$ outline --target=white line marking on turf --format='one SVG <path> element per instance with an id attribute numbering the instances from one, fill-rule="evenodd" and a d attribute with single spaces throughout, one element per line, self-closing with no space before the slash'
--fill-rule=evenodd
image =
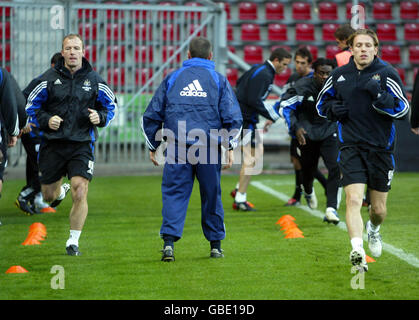
<path id="1" fill-rule="evenodd" d="M 419 260 L 415 255 L 411 254 L 405 252 L 401 249 L 387 243 L 383 242 L 383 250 L 384 250 L 394 255 L 400 259 L 417 268 L 419 268 Z M 277 191 L 273 189 L 259 181 L 252 181 L 251 185 L 281 200 L 286 202 L 290 197 L 285 194 Z M 311 210 L 308 206 L 300 205 L 298 208 L 309 213 L 310 214 L 316 217 L 323 219 L 324 213 L 318 210 Z M 347 231 L 346 224 L 342 221 L 336 226 L 343 230 Z M 364 233 L 364 240 L 368 242 L 368 237 Z"/>

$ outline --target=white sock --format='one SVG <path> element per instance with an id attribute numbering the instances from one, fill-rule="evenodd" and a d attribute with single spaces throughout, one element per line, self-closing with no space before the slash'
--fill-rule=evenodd
<path id="1" fill-rule="evenodd" d="M 78 246 L 78 241 L 80 237 L 81 233 L 81 230 L 70 230 L 70 236 L 66 243 L 66 247 L 71 246 L 69 245 L 74 245 Z"/>
<path id="2" fill-rule="evenodd" d="M 241 202 L 246 202 L 247 200 L 247 194 L 245 193 L 240 193 L 238 190 L 235 197 L 235 201 L 240 203 Z"/>
<path id="3" fill-rule="evenodd" d="M 361 238 L 355 237 L 351 239 L 351 244 L 353 249 L 362 248 L 363 248 L 363 239 Z"/>
<path id="4" fill-rule="evenodd" d="M 379 232 L 380 226 L 381 225 L 376 226 L 369 220 L 368 222 L 369 228 L 371 231 L 375 233 L 375 232 Z"/>

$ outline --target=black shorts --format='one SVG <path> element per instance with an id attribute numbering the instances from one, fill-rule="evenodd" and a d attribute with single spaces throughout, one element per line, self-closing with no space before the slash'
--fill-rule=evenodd
<path id="1" fill-rule="evenodd" d="M 75 176 L 81 176 L 91 181 L 93 176 L 94 164 L 94 145 L 90 142 L 46 141 L 40 145 L 38 164 L 39 162 L 40 180 L 41 184 L 51 184 L 61 179 L 62 177 L 67 175 L 68 179 L 70 179 Z"/>
<path id="2" fill-rule="evenodd" d="M 298 158 L 296 159 L 301 160 L 301 151 L 299 149 L 300 144 L 296 138 L 291 138 L 290 147 L 290 156 L 293 157 Z"/>
<path id="3" fill-rule="evenodd" d="M 3 138 L 1 143 L 0 141 L 0 152 L 2 152 L 3 156 L 1 161 L 0 162 L 0 180 L 3 180 L 4 172 L 7 165 L 7 143 Z"/>
<path id="4" fill-rule="evenodd" d="M 371 189 L 382 192 L 388 192 L 391 187 L 391 183 L 393 176 L 395 164 L 392 152 L 381 150 L 373 150 L 368 148 L 352 146 L 350 147 L 345 147 L 340 150 L 338 156 L 338 163 L 341 175 L 341 182 L 343 186 L 345 186 L 356 183 L 366 184 Z"/>
<path id="5" fill-rule="evenodd" d="M 256 144 L 257 143 L 261 143 L 261 138 L 257 130 L 256 124 L 249 122 L 248 122 L 244 120 L 243 123 L 242 131 L 241 136 L 242 142 L 241 140 L 242 146 L 243 146 L 247 145 L 250 141 L 252 149 L 253 148 L 255 148 Z M 256 136 L 258 136 L 258 139 L 256 139 Z"/>

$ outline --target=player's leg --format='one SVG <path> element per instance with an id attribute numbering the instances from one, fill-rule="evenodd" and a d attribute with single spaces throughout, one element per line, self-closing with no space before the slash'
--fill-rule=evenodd
<path id="1" fill-rule="evenodd" d="M 292 138 L 290 144 L 290 160 L 293 166 L 295 173 L 295 190 L 293 196 L 287 201 L 286 206 L 294 206 L 300 204 L 300 201 L 303 190 L 302 186 L 303 182 L 303 177 L 301 161 L 301 153 L 299 149 L 299 144 L 296 138 Z"/>
<path id="2" fill-rule="evenodd" d="M 303 176 L 304 195 L 306 199 L 308 206 L 312 209 L 317 208 L 318 203 L 313 186 L 314 177 L 314 173 L 317 169 L 319 156 L 320 156 L 319 143 L 318 143 L 307 138 L 305 146 L 300 146 L 299 148 L 301 151 L 301 168 Z"/>
<path id="3" fill-rule="evenodd" d="M 375 257 L 381 256 L 382 252 L 382 242 L 380 232 L 379 234 L 380 227 L 384 220 L 387 214 L 386 201 L 387 203 L 388 192 L 382 192 L 371 189 L 369 189 L 370 198 L 371 202 L 371 208 L 369 214 L 370 218 L 366 225 L 366 229 L 368 236 L 368 243 L 371 254 Z"/>

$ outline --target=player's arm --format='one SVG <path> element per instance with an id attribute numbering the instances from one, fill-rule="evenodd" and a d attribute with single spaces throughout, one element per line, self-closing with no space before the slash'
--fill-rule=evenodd
<path id="1" fill-rule="evenodd" d="M 156 134 L 162 127 L 164 116 L 166 101 L 167 77 L 160 85 L 151 100 L 145 111 L 141 120 L 141 125 L 147 146 L 151 152 L 155 152 L 162 140 L 156 140 Z"/>
<path id="2" fill-rule="evenodd" d="M 16 137 L 19 133 L 19 120 L 17 110 L 17 103 L 14 89 L 10 74 L 8 72 L 6 69 L 0 69 L 1 76 L 0 91 L 0 96 L 1 116 L 4 121 L 4 125 L 10 137 Z"/>
<path id="3" fill-rule="evenodd" d="M 99 127 L 104 127 L 108 126 L 110 122 L 114 119 L 117 108 L 117 100 L 113 92 L 108 86 L 105 81 L 100 78 L 98 80 L 98 92 L 95 105 L 93 108 L 88 108 L 89 114 L 89 118 L 91 122 L 95 125 Z M 95 111 L 97 114 L 96 116 Z"/>
<path id="4" fill-rule="evenodd" d="M 405 91 L 400 78 L 396 71 L 390 70 L 384 81 L 385 90 L 377 80 L 371 79 L 367 82 L 365 88 L 369 93 L 373 100 L 372 107 L 378 112 L 396 119 L 400 119 L 407 115 L 409 108 L 409 103 L 406 97 Z"/>
<path id="5" fill-rule="evenodd" d="M 279 109 L 275 109 L 274 106 L 269 105 L 264 103 L 268 89 L 272 84 L 266 76 L 263 76 L 263 72 L 259 72 L 253 79 L 252 77 L 250 87 L 251 92 L 249 92 L 248 105 L 254 107 L 259 114 L 268 119 L 274 121 L 274 122 L 280 118 Z"/>
<path id="6" fill-rule="evenodd" d="M 333 72 L 325 82 L 321 90 L 318 95 L 316 103 L 316 109 L 319 116 L 325 118 L 329 119 L 331 121 L 344 121 L 348 116 L 349 112 L 349 108 L 345 102 L 338 98 L 334 85 L 334 77 Z"/>
<path id="7" fill-rule="evenodd" d="M 37 78 L 34 87 L 28 96 L 26 106 L 26 112 L 29 119 L 29 123 L 31 123 L 42 130 L 49 129 L 49 121 L 54 115 L 50 114 L 42 108 L 43 104 L 48 100 L 48 96 L 47 81 L 40 78 Z"/>
<path id="8" fill-rule="evenodd" d="M 296 115 L 296 111 L 301 104 L 304 98 L 304 96 L 299 95 L 295 87 L 290 87 L 287 91 L 282 97 L 280 103 L 281 110 L 280 112 L 285 120 L 289 130 L 289 134 L 295 138 L 295 134 L 297 127 L 298 119 Z"/>
<path id="9" fill-rule="evenodd" d="M 229 134 L 228 150 L 234 149 L 238 144 L 238 142 L 242 128 L 242 124 L 243 120 L 239 104 L 231 87 L 229 83 L 226 78 L 224 78 L 222 84 L 220 100 L 219 105 L 220 115 L 222 123 L 223 128 L 226 129 Z"/>

